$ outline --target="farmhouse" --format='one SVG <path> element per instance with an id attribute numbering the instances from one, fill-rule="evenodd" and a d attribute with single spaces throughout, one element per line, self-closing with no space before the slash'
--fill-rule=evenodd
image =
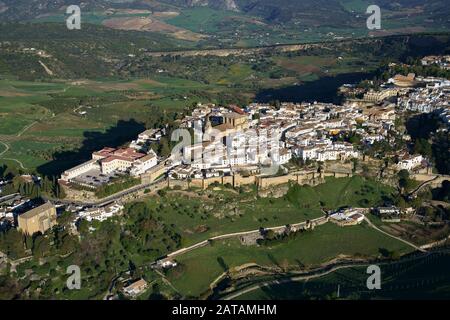
<path id="1" fill-rule="evenodd" d="M 124 293 L 132 297 L 135 297 L 139 295 L 144 292 L 147 288 L 148 287 L 148 283 L 143 279 L 141 279 L 123 288 Z"/>
<path id="2" fill-rule="evenodd" d="M 330 221 L 340 226 L 347 226 L 360 224 L 364 219 L 365 217 L 359 210 L 351 208 L 345 208 L 347 209 L 342 209 L 330 215 Z"/>

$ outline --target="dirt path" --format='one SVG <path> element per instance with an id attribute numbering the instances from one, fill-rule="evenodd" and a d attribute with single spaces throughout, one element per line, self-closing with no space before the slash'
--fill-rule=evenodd
<path id="1" fill-rule="evenodd" d="M 43 62 L 39 60 L 39 63 L 44 69 L 48 75 L 52 76 L 54 75 L 53 71 L 48 68 Z"/>
<path id="2" fill-rule="evenodd" d="M 426 252 L 426 250 L 408 241 L 407 241 L 400 237 L 395 236 L 391 234 L 380 229 L 371 222 L 367 216 L 365 216 L 365 220 L 369 225 L 371 227 L 377 231 L 383 233 L 383 234 L 400 241 L 412 247 L 417 250 L 422 252 Z"/>
<path id="3" fill-rule="evenodd" d="M 40 119 L 35 121 L 30 124 L 27 125 L 21 129 L 18 133 L 14 135 L 6 136 L 7 138 L 11 138 L 11 137 L 15 138 L 19 138 L 27 131 L 35 125 L 44 119 L 48 115 L 50 111 L 46 109 L 45 108 L 46 112 Z M 4 154 L 11 150 L 10 146 L 7 143 L 0 141 L 0 143 L 4 145 L 7 149 L 1 152 L 0 153 L 0 159 L 8 160 L 13 161 L 19 164 L 19 165 L 22 169 L 27 170 L 27 169 L 21 161 L 15 158 L 8 158 L 2 157 Z M 51 118 L 55 117 L 54 116 L 53 114 Z"/>
<path id="4" fill-rule="evenodd" d="M 4 142 L 0 141 L 0 145 L 1 144 L 5 146 L 5 150 L 1 152 L 0 153 L 0 157 L 4 154 L 10 149 L 9 145 Z"/>
<path id="5" fill-rule="evenodd" d="M 210 241 L 227 239 L 242 236 L 258 233 L 260 232 L 259 228 L 254 230 L 232 233 L 216 236 L 200 242 L 188 247 L 183 248 L 171 253 L 167 254 L 167 258 L 173 258 L 180 255 L 202 247 L 206 246 Z M 275 231 L 286 228 L 286 224 L 281 226 L 272 227 L 268 228 L 265 228 L 265 230 L 270 230 Z M 312 223 L 320 222 L 327 217 L 323 216 L 309 221 Z M 306 224 L 306 221 L 302 221 L 302 222 L 291 224 L 292 227 L 298 227 Z"/>
<path id="6" fill-rule="evenodd" d="M 25 170 L 27 169 L 20 160 L 13 158 L 7 158 L 3 157 L 2 158 L 3 154 L 7 153 L 10 149 L 9 145 L 7 143 L 0 141 L 0 143 L 6 147 L 4 151 L 0 152 L 0 159 L 8 160 L 13 161 L 19 164 L 20 167 Z"/>

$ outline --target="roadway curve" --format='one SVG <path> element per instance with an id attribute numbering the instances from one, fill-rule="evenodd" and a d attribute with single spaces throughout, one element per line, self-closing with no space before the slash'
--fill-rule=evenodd
<path id="1" fill-rule="evenodd" d="M 408 194 L 408 196 L 412 196 L 422 189 L 422 188 L 436 180 L 441 176 L 437 175 L 436 176 L 429 180 L 423 182 L 412 191 Z"/>

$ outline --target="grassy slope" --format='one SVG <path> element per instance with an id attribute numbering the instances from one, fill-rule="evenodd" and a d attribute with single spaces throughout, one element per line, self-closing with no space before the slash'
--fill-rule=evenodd
<path id="1" fill-rule="evenodd" d="M 332 259 L 341 254 L 351 255 L 357 253 L 376 257 L 381 249 L 393 250 L 404 253 L 410 251 L 409 247 L 398 241 L 383 235 L 364 225 L 342 228 L 332 224 L 327 224 L 317 228 L 313 231 L 305 233 L 288 243 L 270 247 L 243 247 L 236 241 L 225 241 L 203 248 L 194 251 L 177 258 L 186 268 L 185 272 L 179 277 L 170 279 L 175 287 L 186 295 L 198 295 L 207 289 L 210 283 L 224 271 L 217 259 L 221 257 L 230 268 L 248 263 L 255 263 L 268 266 L 275 265 L 285 266 L 290 265 L 296 266 L 300 263 L 306 265 L 316 265 Z"/>
<path id="2" fill-rule="evenodd" d="M 326 183 L 313 188 L 308 186 L 300 187 L 293 190 L 285 197 L 276 199 L 270 198 L 262 198 L 254 201 L 255 193 L 236 194 L 225 190 L 220 191 L 220 198 L 214 197 L 210 199 L 189 197 L 170 194 L 165 198 L 147 201 L 149 207 L 153 209 L 155 216 L 159 216 L 170 224 L 174 224 L 176 231 L 181 235 L 185 246 L 208 239 L 213 236 L 234 232 L 254 230 L 260 227 L 271 227 L 291 224 L 313 219 L 322 216 L 321 203 L 327 208 L 333 209 L 344 205 L 359 206 L 371 206 L 383 202 L 383 195 L 387 196 L 392 192 L 391 188 L 380 184 L 372 180 L 367 180 L 360 177 L 338 179 L 328 178 Z M 203 226 L 207 227 L 207 231 L 199 232 Z M 366 198 L 368 202 L 360 203 Z"/>

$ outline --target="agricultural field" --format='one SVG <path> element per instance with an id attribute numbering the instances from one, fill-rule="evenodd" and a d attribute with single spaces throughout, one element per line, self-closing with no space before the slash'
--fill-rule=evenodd
<path id="1" fill-rule="evenodd" d="M 382 225 L 381 228 L 385 231 L 389 233 L 407 240 L 418 245 L 423 245 L 430 242 L 442 240 L 444 238 L 449 235 L 450 228 L 447 224 L 435 226 L 429 225 L 422 225 L 406 221 L 401 223 L 396 224 L 392 224 Z"/>
<path id="2" fill-rule="evenodd" d="M 242 61 L 233 58 L 222 67 L 219 63 L 215 69 L 201 70 L 194 76 L 178 77 L 174 74 L 185 74 L 178 69 L 187 67 L 189 63 L 164 64 L 160 65 L 175 69 L 162 74 L 145 77 L 141 75 L 131 79 L 107 79 L 51 80 L 35 82 L 7 79 L 0 80 L 0 134 L 2 141 L 11 145 L 10 149 L 2 155 L 0 161 L 11 159 L 23 169 L 49 174 L 56 174 L 69 166 L 77 164 L 72 161 L 66 162 L 58 154 L 83 148 L 86 140 L 94 134 L 105 134 L 120 121 L 141 123 L 130 134 L 141 128 L 154 126 L 157 114 L 179 113 L 198 102 L 209 103 L 247 103 L 254 99 L 258 87 L 281 87 L 295 83 L 299 78 L 303 81 L 314 81 L 324 74 L 324 67 L 335 63 L 334 58 L 327 58 L 304 56 L 274 58 L 274 67 L 259 70 L 255 63 Z M 46 165 L 57 159 L 61 160 L 56 167 Z M 316 68 L 306 75 L 303 68 Z M 24 141 L 27 142 L 19 148 L 15 147 Z M 99 140 L 95 147 L 103 147 Z M 45 170 L 39 170 L 42 165 Z M 112 142 L 114 137 L 109 137 Z"/>
<path id="3" fill-rule="evenodd" d="M 58 159 L 64 161 L 59 154 L 86 148 L 89 143 L 89 149 L 103 147 L 102 143 L 116 143 L 117 134 L 124 134 L 114 129 L 120 124 L 128 127 L 132 130 L 119 140 L 119 144 L 129 141 L 147 126 L 152 126 L 166 115 L 180 113 L 187 107 L 203 99 L 194 92 L 206 88 L 203 84 L 188 80 L 164 77 L 158 77 L 154 79 L 118 80 L 90 80 L 43 82 L 32 82 L 13 80 L 0 80 L 0 138 L 2 142 L 1 148 L 0 163 L 11 160 L 22 168 L 32 172 L 49 173 L 40 171 L 41 167 Z M 58 163 L 59 168 L 50 172 L 56 174 L 64 167 L 64 163 Z M 5 144 L 10 148 L 5 150 Z"/>
<path id="4" fill-rule="evenodd" d="M 177 12 L 158 12 L 154 15 L 151 10 L 121 9 L 110 9 L 103 11 L 92 11 L 83 13 L 82 22 L 88 24 L 101 25 L 112 29 L 148 32 L 155 32 L 165 34 L 177 39 L 192 42 L 197 42 L 206 37 L 199 33 L 193 32 L 188 28 L 179 27 L 175 24 L 169 24 L 164 22 L 164 18 L 170 18 L 177 15 Z M 58 13 L 43 15 L 31 20 L 34 23 L 63 23 L 67 17 L 63 12 Z"/>

